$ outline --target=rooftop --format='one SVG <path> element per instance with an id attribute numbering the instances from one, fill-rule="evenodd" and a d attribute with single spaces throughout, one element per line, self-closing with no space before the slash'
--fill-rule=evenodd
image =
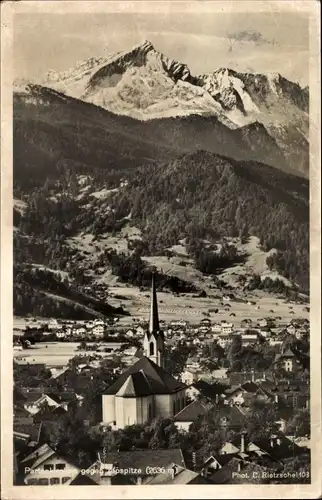
<path id="1" fill-rule="evenodd" d="M 184 459 L 180 448 L 175 448 L 173 449 L 138 449 L 126 451 L 115 452 L 105 453 L 107 454 L 100 453 L 100 458 L 96 464 L 104 467 L 105 466 L 112 465 L 121 469 L 133 468 L 140 469 L 144 472 L 148 466 L 159 467 L 164 467 L 168 464 L 174 463 L 182 467 L 185 467 Z"/>
<path id="2" fill-rule="evenodd" d="M 209 411 L 201 402 L 197 401 L 194 401 L 188 405 L 180 411 L 174 416 L 174 420 L 178 422 L 188 422 L 197 420 L 200 416 L 204 415 Z"/>
<path id="3" fill-rule="evenodd" d="M 127 397 L 133 397 L 141 395 L 160 394 L 169 394 L 174 393 L 186 388 L 186 385 L 177 380 L 156 364 L 147 357 L 141 357 L 135 364 L 130 367 L 123 373 L 120 376 L 103 394 L 108 395 L 113 395 L 111 394 Z M 121 394 L 117 393 L 121 390 Z"/>

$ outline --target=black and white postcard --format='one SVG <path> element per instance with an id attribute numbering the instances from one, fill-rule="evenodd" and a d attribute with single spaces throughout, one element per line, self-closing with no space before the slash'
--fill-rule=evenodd
<path id="1" fill-rule="evenodd" d="M 1 303 L 2 389 L 2 496 L 5 500 L 140 498 L 317 498 L 321 495 L 320 178 L 320 3 L 313 1 L 120 2 L 8 1 L 1 5 Z"/>

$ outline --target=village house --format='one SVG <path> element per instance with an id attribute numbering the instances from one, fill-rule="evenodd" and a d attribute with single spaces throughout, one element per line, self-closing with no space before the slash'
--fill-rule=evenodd
<path id="1" fill-rule="evenodd" d="M 124 350 L 123 354 L 126 356 L 130 356 L 134 357 L 138 350 L 139 349 L 135 346 L 131 346 Z"/>
<path id="2" fill-rule="evenodd" d="M 63 338 L 67 337 L 66 336 L 66 334 L 64 330 L 57 330 L 56 329 L 55 334 L 58 339 Z"/>
<path id="3" fill-rule="evenodd" d="M 247 413 L 242 407 L 233 404 L 231 405 L 222 405 L 216 406 L 216 412 L 219 416 L 219 425 L 224 429 L 229 425 L 230 428 L 236 432 L 240 432 L 245 426 L 248 418 Z"/>
<path id="4" fill-rule="evenodd" d="M 291 380 L 289 379 L 284 381 L 280 380 L 279 383 L 268 380 L 262 382 L 261 385 L 262 387 L 274 396 L 274 400 L 276 404 L 285 403 L 285 404 L 294 408 L 309 408 L 310 398 L 310 385 L 308 380 L 299 380 L 295 379 Z"/>
<path id="5" fill-rule="evenodd" d="M 234 372 L 228 371 L 227 373 L 231 386 L 237 386 L 242 385 L 246 382 L 256 382 L 265 381 L 266 379 L 266 373 L 265 371 L 261 371 L 247 370 L 249 371 L 238 372 Z"/>
<path id="6" fill-rule="evenodd" d="M 205 333 L 209 332 L 210 328 L 211 327 L 206 325 L 203 325 L 199 326 L 198 330 L 201 334 L 205 334 Z"/>
<path id="7" fill-rule="evenodd" d="M 308 341 L 309 337 L 309 330 L 308 332 L 306 328 L 302 328 L 302 326 L 300 329 L 299 327 L 295 333 L 295 337 L 297 340 L 301 340 Z"/>
<path id="8" fill-rule="evenodd" d="M 286 329 L 287 333 L 291 335 L 295 335 L 297 329 L 294 324 L 291 324 L 287 325 Z"/>
<path id="9" fill-rule="evenodd" d="M 222 334 L 218 336 L 218 340 L 217 341 L 219 346 L 223 348 L 224 348 L 232 342 L 232 336 L 229 334 Z"/>
<path id="10" fill-rule="evenodd" d="M 205 400 L 217 404 L 224 399 L 224 386 L 220 384 L 216 383 L 212 384 L 202 379 L 195 382 L 187 388 L 186 392 L 187 396 L 190 400 L 195 400 L 202 397 Z"/>
<path id="11" fill-rule="evenodd" d="M 233 331 L 233 324 L 231 323 L 222 323 L 221 326 L 221 333 L 224 335 L 230 335 Z"/>
<path id="12" fill-rule="evenodd" d="M 41 423 L 35 423 L 32 416 L 25 410 L 22 408 L 18 408 L 16 407 L 14 411 L 13 432 L 14 441 L 17 450 L 21 451 L 30 450 L 39 444 L 43 437 L 43 429 Z M 25 414 L 21 413 L 25 411 Z"/>
<path id="13" fill-rule="evenodd" d="M 80 405 L 83 400 L 83 396 L 76 394 L 75 391 L 65 391 L 60 392 L 59 394 L 53 393 L 47 393 L 35 391 L 28 392 L 26 395 L 26 399 L 23 405 L 26 410 L 32 415 L 36 415 L 41 409 L 46 408 L 50 408 L 54 409 L 60 407 L 65 411 L 69 411 L 69 406 L 73 403 Z"/>
<path id="14" fill-rule="evenodd" d="M 270 397 L 269 393 L 263 389 L 258 383 L 252 382 L 246 382 L 242 385 L 228 389 L 225 391 L 226 397 L 225 402 L 228 404 L 234 404 L 238 406 L 242 405 L 245 406 L 249 406 L 255 399 L 263 401 L 269 401 Z"/>
<path id="15" fill-rule="evenodd" d="M 48 444 L 45 444 L 35 450 L 20 462 L 25 471 L 24 484 L 29 485 L 67 485 L 80 473 L 80 468 L 72 464 L 70 460 L 63 457 L 52 449 Z"/>
<path id="16" fill-rule="evenodd" d="M 41 394 L 38 392 L 29 392 L 27 396 L 26 400 L 24 404 L 24 408 L 31 414 L 36 414 L 44 405 L 48 406 L 59 407 L 56 396 L 49 394 Z"/>
<path id="17" fill-rule="evenodd" d="M 173 320 L 170 322 L 170 326 L 173 327 L 186 327 L 187 325 L 187 321 L 183 320 Z"/>
<path id="18" fill-rule="evenodd" d="M 93 336 L 101 338 L 104 336 L 105 327 L 104 324 L 95 324 L 95 322 L 93 326 L 90 331 L 90 332 Z"/>
<path id="19" fill-rule="evenodd" d="M 40 409 L 33 417 L 34 424 L 38 424 L 48 422 L 58 422 L 61 417 L 64 418 L 66 415 L 66 410 L 59 406 L 57 407 L 51 406 L 47 408 L 49 409 Z"/>
<path id="20" fill-rule="evenodd" d="M 202 372 L 199 370 L 194 369 L 190 368 L 192 369 L 187 369 L 182 373 L 181 378 L 182 382 L 185 384 L 189 386 L 191 385 L 199 379 Z"/>
<path id="21" fill-rule="evenodd" d="M 227 380 L 228 377 L 227 376 L 228 368 L 222 368 L 224 367 L 213 370 L 212 375 L 214 379 L 218 379 Z"/>
<path id="22" fill-rule="evenodd" d="M 213 455 L 209 456 L 209 458 L 205 460 L 202 466 L 201 474 L 205 477 L 209 477 L 210 476 L 221 469 L 228 463 L 232 460 L 233 455 L 229 454 L 223 454 L 219 455 L 219 454 Z M 238 450 L 238 447 L 233 449 Z M 237 451 L 234 452 L 237 453 Z"/>
<path id="23" fill-rule="evenodd" d="M 284 370 L 289 372 L 302 371 L 302 365 L 300 361 L 290 348 L 287 349 L 282 353 L 276 355 L 274 362 L 274 367 L 279 368 L 283 368 Z"/>
<path id="24" fill-rule="evenodd" d="M 271 336 L 268 341 L 270 346 L 281 346 L 283 344 L 283 340 L 280 338 L 279 337 L 275 338 L 276 337 L 272 338 Z"/>
<path id="25" fill-rule="evenodd" d="M 193 369 L 191 370 L 196 370 L 200 369 L 200 364 L 196 358 L 188 358 L 186 362 L 186 367 L 188 370 Z"/>
<path id="26" fill-rule="evenodd" d="M 127 330 L 125 334 L 127 338 L 128 337 L 131 338 L 135 336 L 133 335 L 135 335 L 133 330 L 132 329 L 128 329 L 130 330 Z"/>
<path id="27" fill-rule="evenodd" d="M 293 444 L 283 433 L 273 434 L 268 438 L 266 438 L 250 441 L 245 432 L 241 432 L 239 436 L 235 436 L 232 441 L 228 441 L 222 445 L 219 451 L 219 455 L 240 455 L 244 454 L 244 458 L 247 458 L 247 455 L 260 462 L 264 460 L 273 467 L 277 466 L 280 460 L 293 456 L 297 456 L 304 452 L 298 445 L 293 448 Z"/>
<path id="28" fill-rule="evenodd" d="M 60 325 L 58 321 L 56 320 L 58 319 L 51 319 L 48 324 L 48 328 L 51 330 L 55 330 L 61 327 L 60 326 Z"/>
<path id="29" fill-rule="evenodd" d="M 220 323 L 216 323 L 211 326 L 211 330 L 215 333 L 221 333 L 221 325 Z"/>
<path id="30" fill-rule="evenodd" d="M 259 336 L 257 332 L 251 331 L 253 332 L 247 332 L 242 334 L 241 337 L 242 344 L 243 346 L 247 346 L 255 344 L 259 339 Z"/>
<path id="31" fill-rule="evenodd" d="M 138 326 L 136 329 L 136 336 L 141 337 L 143 337 L 145 332 L 144 328 L 142 326 Z"/>
<path id="32" fill-rule="evenodd" d="M 72 331 L 72 335 L 79 336 L 86 336 L 87 330 L 86 332 L 86 328 L 82 327 L 74 327 Z"/>
<path id="33" fill-rule="evenodd" d="M 105 324 L 103 320 L 104 319 L 96 318 L 93 320 L 93 324 L 96 325 L 106 326 L 105 325 Z"/>
<path id="34" fill-rule="evenodd" d="M 241 322 L 241 328 L 249 328 L 252 324 L 252 320 L 250 319 L 243 319 Z"/>
<path id="35" fill-rule="evenodd" d="M 201 416 L 205 415 L 210 410 L 207 406 L 203 404 L 199 401 L 195 400 L 181 410 L 173 417 L 174 423 L 178 430 L 183 431 L 188 431 L 191 424 L 197 420 Z"/>
<path id="36" fill-rule="evenodd" d="M 271 330 L 265 329 L 259 329 L 261 330 L 256 330 L 258 331 L 258 335 L 264 338 L 265 339 L 269 339 L 271 336 L 273 332 Z"/>

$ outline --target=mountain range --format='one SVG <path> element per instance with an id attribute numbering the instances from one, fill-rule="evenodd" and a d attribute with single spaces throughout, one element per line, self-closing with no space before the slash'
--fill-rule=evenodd
<path id="1" fill-rule="evenodd" d="M 108 58 L 92 58 L 79 64 L 74 68 L 64 73 L 49 72 L 44 79 L 43 84 L 71 96 L 94 104 L 117 114 L 127 115 L 140 120 L 160 119 L 170 117 L 174 118 L 195 115 L 214 118 L 227 129 L 234 130 L 254 123 L 263 125 L 256 128 L 257 144 L 271 146 L 273 141 L 280 152 L 279 164 L 283 167 L 287 165 L 295 172 L 308 174 L 309 96 L 308 88 L 303 88 L 278 74 L 263 74 L 240 73 L 228 68 L 220 68 L 209 74 L 193 76 L 187 65 L 171 59 L 157 51 L 150 42 L 146 41 L 126 52 L 116 54 Z M 272 151 L 272 158 L 266 156 L 266 160 L 270 163 L 276 162 L 277 158 Z M 243 132 L 248 138 L 248 127 Z M 254 140 L 253 128 L 250 141 Z"/>

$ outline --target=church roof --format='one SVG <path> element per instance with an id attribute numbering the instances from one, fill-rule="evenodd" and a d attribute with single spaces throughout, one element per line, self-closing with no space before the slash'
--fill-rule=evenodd
<path id="1" fill-rule="evenodd" d="M 116 395 L 124 397 L 138 397 L 147 396 L 151 394 L 151 388 L 149 383 L 143 372 L 139 371 L 141 372 L 134 373 L 128 376 L 128 377 L 122 386 L 119 390 Z"/>
<path id="2" fill-rule="evenodd" d="M 188 386 L 177 380 L 171 375 L 166 372 L 163 368 L 159 366 L 147 357 L 143 357 L 126 370 L 108 389 L 102 393 L 106 395 L 116 395 L 124 397 L 137 397 L 158 394 L 169 394 L 174 393 L 186 388 Z"/>

